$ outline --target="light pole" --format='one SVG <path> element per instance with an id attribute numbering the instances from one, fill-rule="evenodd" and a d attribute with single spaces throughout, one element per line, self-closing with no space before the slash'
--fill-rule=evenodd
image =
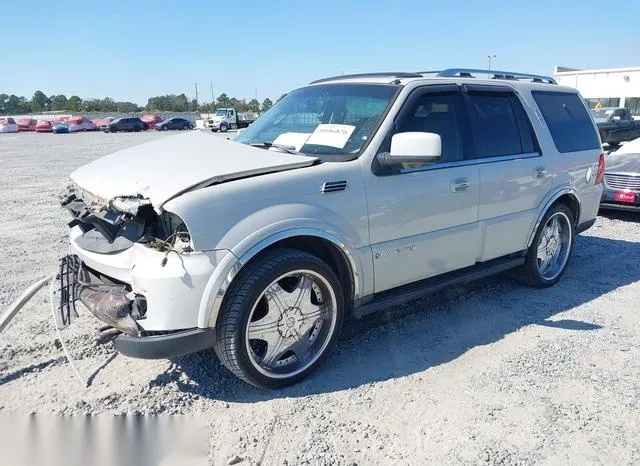
<path id="1" fill-rule="evenodd" d="M 496 55 L 494 54 L 490 54 L 486 57 L 488 57 L 488 77 L 490 77 L 490 75 L 492 59 L 495 59 L 496 57 Z"/>

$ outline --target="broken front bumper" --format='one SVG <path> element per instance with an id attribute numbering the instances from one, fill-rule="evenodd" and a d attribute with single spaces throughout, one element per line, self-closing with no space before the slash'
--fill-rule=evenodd
<path id="1" fill-rule="evenodd" d="M 59 284 L 59 302 L 56 320 L 59 328 L 63 328 L 71 324 L 77 315 L 76 306 L 77 301 L 81 301 L 93 315 L 106 324 L 130 336 L 140 336 L 141 329 L 133 318 L 146 314 L 146 299 L 141 296 L 136 296 L 125 284 L 115 282 L 90 269 L 75 255 L 69 255 L 61 258 L 58 276 Z"/>
<path id="2" fill-rule="evenodd" d="M 211 348 L 215 341 L 215 330 L 194 328 L 184 330 L 157 332 L 144 332 L 134 318 L 146 313 L 146 300 L 132 293 L 127 285 L 115 282 L 90 269 L 75 255 L 62 257 L 57 277 L 59 302 L 56 322 L 59 328 L 63 328 L 71 324 L 77 315 L 76 308 L 77 301 L 82 302 L 89 311 L 101 321 L 121 332 L 114 340 L 114 346 L 121 353 L 127 356 L 146 359 L 161 359 L 179 356 Z"/>
<path id="3" fill-rule="evenodd" d="M 83 233 L 76 225 L 70 232 L 71 253 L 77 255 L 85 266 L 112 281 L 127 285 L 135 295 L 145 296 L 147 304 L 147 312 L 143 319 L 137 319 L 138 324 L 146 331 L 170 331 L 201 327 L 206 327 L 206 316 L 209 309 L 207 298 L 209 294 L 217 292 L 209 283 L 214 271 L 229 252 L 224 250 L 195 252 L 181 254 L 161 252 L 150 247 L 137 243 L 127 250 L 113 254 L 101 254 L 82 249 L 77 240 Z"/>

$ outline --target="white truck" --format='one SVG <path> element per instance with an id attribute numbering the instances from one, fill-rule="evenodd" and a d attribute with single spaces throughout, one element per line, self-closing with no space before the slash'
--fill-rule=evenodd
<path id="1" fill-rule="evenodd" d="M 216 112 L 212 118 L 208 119 L 207 123 L 207 127 L 211 129 L 211 131 L 216 132 L 218 131 L 225 132 L 232 129 L 237 129 L 246 128 L 257 119 L 256 115 L 249 113 L 239 113 L 233 108 L 221 108 L 216 110 Z"/>

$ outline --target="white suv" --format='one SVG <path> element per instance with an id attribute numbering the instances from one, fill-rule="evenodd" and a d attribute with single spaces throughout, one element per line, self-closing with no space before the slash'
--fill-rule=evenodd
<path id="1" fill-rule="evenodd" d="M 71 175 L 72 185 L 63 203 L 72 213 L 71 254 L 62 260 L 59 322 L 66 326 L 74 316 L 77 298 L 96 316 L 120 332 L 114 343 L 119 352 L 140 358 L 165 358 L 213 347 L 224 365 L 248 383 L 267 388 L 283 387 L 305 378 L 329 354 L 345 318 L 365 314 L 425 295 L 442 287 L 512 269 L 524 282 L 540 288 L 556 284 L 567 267 L 576 235 L 594 224 L 601 196 L 605 162 L 596 128 L 577 90 L 558 86 L 550 77 L 493 71 L 489 80 L 485 70 L 454 69 L 431 73 L 382 73 L 336 77 L 317 81 L 290 93 L 232 141 L 204 132 L 192 132 L 124 150 L 83 166 Z"/>

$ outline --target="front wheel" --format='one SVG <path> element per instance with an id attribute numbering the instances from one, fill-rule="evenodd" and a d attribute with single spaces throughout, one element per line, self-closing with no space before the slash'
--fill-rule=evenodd
<path id="1" fill-rule="evenodd" d="M 342 288 L 336 275 L 326 263 L 311 254 L 291 249 L 276 249 L 260 257 L 246 267 L 237 277 L 222 305 L 216 329 L 217 339 L 215 350 L 222 363 L 237 376 L 249 383 L 262 388 L 277 389 L 296 383 L 309 375 L 326 357 L 335 343 L 343 320 L 344 304 Z"/>
<path id="2" fill-rule="evenodd" d="M 528 285 L 540 288 L 552 286 L 560 280 L 568 265 L 575 239 L 575 224 L 573 212 L 564 204 L 560 203 L 550 208 L 541 221 L 532 243 L 527 252 L 525 263 L 516 273 L 516 278 Z"/>
<path id="3" fill-rule="evenodd" d="M 226 132 L 228 131 L 228 127 L 226 123 L 222 123 L 220 126 L 220 131 L 222 132 Z"/>

